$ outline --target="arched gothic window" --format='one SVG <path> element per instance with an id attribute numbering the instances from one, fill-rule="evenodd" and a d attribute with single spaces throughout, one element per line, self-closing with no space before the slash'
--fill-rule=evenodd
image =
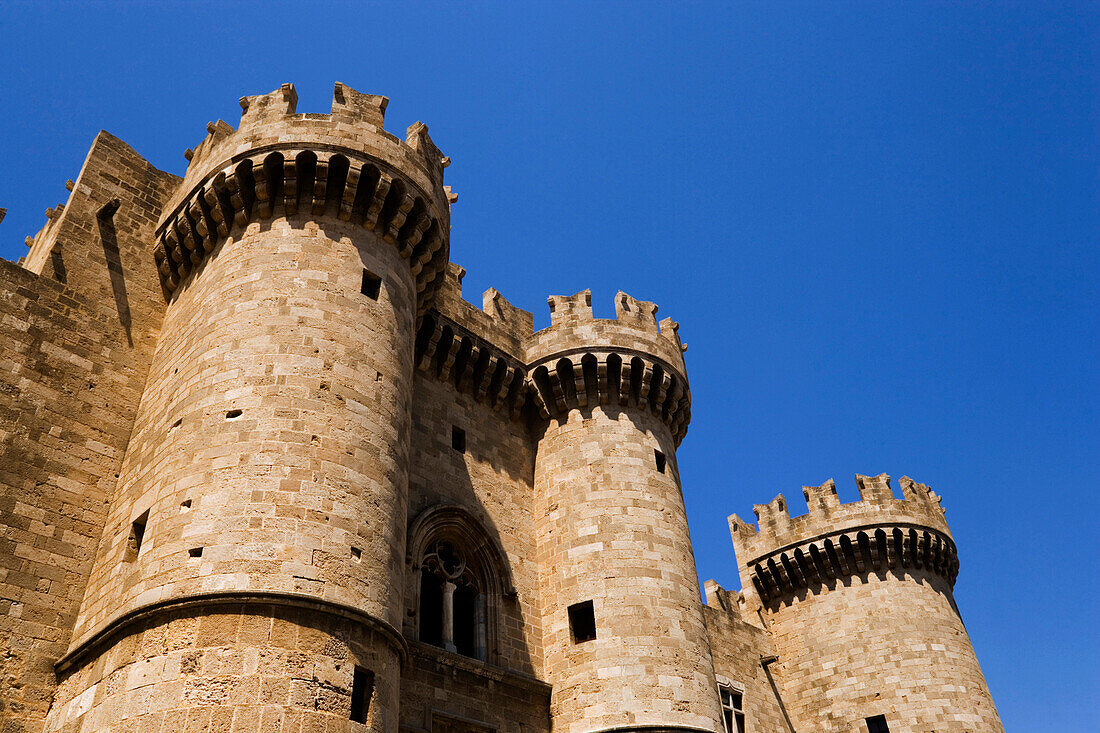
<path id="1" fill-rule="evenodd" d="M 423 642 L 460 654 L 485 661 L 495 661 L 497 654 L 496 630 L 501 601 L 504 596 L 514 595 L 504 557 L 477 520 L 468 511 L 456 506 L 437 506 L 424 511 L 410 528 L 407 560 L 410 566 L 409 581 L 409 616 L 413 622 L 407 626 L 406 632 Z"/>
<path id="2" fill-rule="evenodd" d="M 430 547 L 421 564 L 419 619 L 419 639 L 445 649 L 482 660 L 486 660 L 486 599 L 475 574 L 468 565 L 464 552 L 448 541 L 439 541 Z"/>

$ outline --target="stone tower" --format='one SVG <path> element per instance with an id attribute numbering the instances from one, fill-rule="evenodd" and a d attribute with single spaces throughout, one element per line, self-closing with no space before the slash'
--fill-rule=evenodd
<path id="1" fill-rule="evenodd" d="M 667 319 L 658 328 L 655 304 L 638 301 L 621 292 L 616 297 L 616 320 L 594 320 L 588 290 L 570 297 L 550 297 L 551 326 L 533 336 L 526 347 L 534 394 L 546 426 L 539 438 L 535 474 L 541 587 L 544 601 L 547 676 L 554 687 L 552 709 L 556 728 L 571 733 L 618 728 L 632 730 L 653 727 L 721 731 L 719 704 L 698 595 L 697 579 L 674 452 L 689 421 L 690 400 L 677 324 Z"/>
<path id="2" fill-rule="evenodd" d="M 895 500 L 888 475 L 856 477 L 862 500 L 841 505 L 833 482 L 803 489 L 809 508 L 808 514 L 791 518 L 783 495 L 754 508 L 760 527 L 759 531 L 734 515 L 729 520 L 748 608 L 758 607 L 776 652 L 788 711 L 799 730 L 872 730 L 879 715 L 892 733 L 979 732 L 1003 730 L 952 594 L 959 567 L 957 553 L 938 498 L 928 487 L 903 476 L 900 483 L 905 500 Z"/>
<path id="3" fill-rule="evenodd" d="M 240 126 L 211 121 L 182 178 L 156 169 L 121 141 L 101 131 L 78 174 L 19 263 L 0 261 L 0 730 L 27 733 L 270 733 L 700 733 L 1000 731 L 1000 723 L 951 595 L 959 564 L 941 508 L 927 488 L 903 479 L 904 502 L 893 499 L 886 477 L 859 478 L 863 501 L 841 506 L 831 484 L 806 490 L 810 514 L 791 519 L 782 498 L 757 509 L 760 531 L 732 518 L 744 593 L 707 583 L 707 605 L 700 599 L 676 452 L 690 421 L 691 399 L 678 323 L 656 320 L 657 306 L 618 292 L 615 319 L 594 319 L 589 291 L 550 298 L 550 326 L 535 332 L 532 315 L 489 288 L 477 308 L 462 296 L 464 269 L 449 260 L 451 191 L 442 184 L 446 159 L 417 122 L 402 141 L 381 129 L 387 100 L 337 84 L 330 114 L 299 114 L 290 84 L 269 94 L 243 98 Z"/>
<path id="4" fill-rule="evenodd" d="M 310 674 L 290 693 L 300 709 L 336 690 L 353 689 L 357 670 L 371 670 L 358 684 L 372 686 L 371 729 L 396 731 L 403 642 L 400 635 L 405 541 L 414 342 L 417 313 L 426 308 L 448 255 L 448 200 L 442 184 L 444 158 L 418 123 L 403 142 L 382 131 L 386 98 L 364 95 L 337 83 L 331 115 L 295 114 L 296 93 L 290 84 L 270 94 L 241 98 L 242 118 L 237 131 L 221 121 L 208 125 L 208 137 L 190 155 L 188 171 L 155 231 L 155 257 L 168 301 L 164 323 L 74 636 L 87 659 L 79 659 L 84 672 L 65 683 L 76 705 L 55 707 L 58 722 L 88 712 L 84 730 L 105 728 L 120 715 L 121 696 L 95 696 L 95 686 L 108 684 L 113 671 L 141 660 L 152 705 L 160 698 L 198 702 L 222 683 L 206 669 L 180 669 L 166 652 L 127 644 L 134 631 L 111 635 L 111 627 L 140 616 L 142 625 L 163 629 L 166 647 L 195 625 L 198 633 L 235 638 L 239 655 L 265 655 L 269 631 L 311 640 Z M 264 656 L 269 675 L 291 680 L 301 659 L 290 654 Z M 82 700 L 101 699 L 89 712 Z"/>

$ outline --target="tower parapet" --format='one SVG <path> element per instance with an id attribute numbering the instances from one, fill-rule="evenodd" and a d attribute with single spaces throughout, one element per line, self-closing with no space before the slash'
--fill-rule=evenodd
<path id="1" fill-rule="evenodd" d="M 841 504 L 833 480 L 803 489 L 809 513 L 791 518 L 783 495 L 754 508 L 760 529 L 733 515 L 729 519 L 746 600 L 757 606 L 775 646 L 777 671 L 791 718 L 798 730 L 857 730 L 872 718 L 883 717 L 891 730 L 925 730 L 930 725 L 938 731 L 1004 733 L 952 595 L 960 563 L 937 495 L 928 486 L 903 476 L 900 484 L 904 499 L 895 499 L 888 475 L 856 476 L 861 500 Z M 804 673 L 809 669 L 830 670 L 827 681 Z"/>
<path id="2" fill-rule="evenodd" d="M 679 324 L 667 318 L 658 325 L 656 318 L 657 307 L 654 303 L 638 300 L 621 291 L 615 296 L 616 320 L 593 318 L 590 289 L 569 296 L 551 296 L 548 300 L 551 311 L 551 326 L 535 333 L 527 340 L 526 349 L 532 395 L 543 418 L 565 416 L 570 409 L 581 409 L 597 405 L 612 405 L 637 407 L 654 415 L 668 426 L 677 446 L 685 436 L 690 418 L 690 394 L 683 355 L 685 348 L 678 335 Z"/>
<path id="3" fill-rule="evenodd" d="M 430 139 L 427 126 L 418 122 L 409 127 L 404 141 L 381 129 L 388 98 L 364 94 L 336 82 L 331 114 L 296 114 L 297 93 L 291 83 L 271 93 L 241 98 L 242 116 L 238 130 L 221 120 L 207 124 L 207 137 L 188 154 L 189 168 L 175 196 L 168 203 L 156 230 L 155 258 L 165 292 L 172 293 L 215 249 L 221 240 L 251 223 L 278 215 L 329 215 L 377 233 L 407 260 L 415 278 L 419 313 L 423 313 L 444 270 L 449 252 L 449 193 L 443 185 L 443 169 L 449 162 Z"/>
<path id="4" fill-rule="evenodd" d="M 888 474 L 855 477 L 862 498 L 858 502 L 840 503 L 833 479 L 819 486 L 802 487 L 809 509 L 807 514 L 791 518 L 782 493 L 767 504 L 753 506 L 760 530 L 732 514 L 729 523 L 745 587 L 754 586 L 763 601 L 806 588 L 812 584 L 880 568 L 914 567 L 935 570 L 953 585 L 959 566 L 956 548 L 949 531 L 939 497 L 927 486 L 902 476 L 900 483 L 904 500 L 894 498 Z"/>

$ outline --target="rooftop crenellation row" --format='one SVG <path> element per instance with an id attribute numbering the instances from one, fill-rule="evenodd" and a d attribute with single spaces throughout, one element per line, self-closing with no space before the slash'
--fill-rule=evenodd
<path id="1" fill-rule="evenodd" d="M 951 537 L 939 498 L 928 486 L 903 475 L 899 482 L 904 499 L 895 499 L 888 475 L 866 476 L 857 474 L 855 478 L 861 499 L 855 502 L 841 503 L 837 495 L 835 482 L 831 479 L 818 486 L 803 486 L 803 492 L 808 508 L 807 514 L 791 517 L 785 497 L 780 493 L 770 503 L 753 506 L 760 529 L 735 515 L 729 516 L 729 524 L 739 563 L 744 565 L 787 546 L 850 529 L 867 526 L 890 525 L 920 526 L 936 530 Z"/>

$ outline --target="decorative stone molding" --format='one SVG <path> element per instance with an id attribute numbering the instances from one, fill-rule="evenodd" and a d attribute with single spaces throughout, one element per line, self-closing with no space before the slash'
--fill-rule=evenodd
<path id="1" fill-rule="evenodd" d="M 753 507 L 760 529 L 733 515 L 728 519 L 745 586 L 753 585 L 764 602 L 855 575 L 904 568 L 921 569 L 938 574 L 953 586 L 959 570 L 957 551 L 945 521 L 939 497 L 927 486 L 904 476 L 900 481 L 904 500 L 894 498 L 888 474 L 873 477 L 856 475 L 861 501 L 840 504 L 835 485 L 832 479 L 819 486 L 802 487 L 810 511 L 805 515 L 790 517 L 784 496 L 779 495 L 769 503 Z"/>
<path id="2" fill-rule="evenodd" d="M 948 537 L 935 530 L 911 525 L 880 525 L 838 532 L 799 544 L 754 560 L 749 564 L 750 578 L 762 601 L 767 602 L 855 575 L 905 568 L 921 569 L 938 574 L 953 586 L 958 573 L 959 565 L 955 543 Z"/>
<path id="3" fill-rule="evenodd" d="M 541 416 L 563 419 L 571 409 L 586 409 L 597 405 L 641 408 L 662 419 L 669 428 L 677 444 L 683 439 L 690 418 L 690 393 L 685 378 L 666 363 L 647 354 L 621 349 L 582 349 L 556 354 L 530 368 L 529 389 Z"/>
<path id="4" fill-rule="evenodd" d="M 442 381 L 452 383 L 459 392 L 471 394 L 477 401 L 487 403 L 496 411 L 503 411 L 511 417 L 518 417 L 526 396 L 525 384 L 527 370 L 523 363 L 491 344 L 473 335 L 450 319 L 446 318 L 435 310 L 423 317 L 417 336 L 415 358 L 418 369 Z"/>
<path id="5" fill-rule="evenodd" d="M 541 418 L 564 419 L 573 408 L 582 410 L 597 406 L 642 409 L 660 418 L 669 427 L 677 446 L 683 440 L 690 420 L 690 396 L 683 355 L 686 348 L 679 339 L 678 325 L 669 318 L 657 324 L 657 305 L 638 300 L 620 291 L 615 297 L 616 319 L 597 319 L 593 317 L 590 291 L 585 290 L 570 296 L 551 296 L 548 300 L 551 313 L 551 326 L 531 335 L 526 341 L 529 391 Z"/>
<path id="6" fill-rule="evenodd" d="M 170 293 L 230 234 L 244 229 L 249 223 L 283 215 L 329 216 L 359 225 L 395 246 L 408 262 L 416 279 L 418 296 L 424 294 L 440 275 L 447 259 L 447 222 L 425 193 L 419 191 L 411 181 L 385 163 L 349 149 L 299 148 L 293 146 L 252 151 L 206 177 L 157 227 L 154 254 L 162 283 Z"/>

